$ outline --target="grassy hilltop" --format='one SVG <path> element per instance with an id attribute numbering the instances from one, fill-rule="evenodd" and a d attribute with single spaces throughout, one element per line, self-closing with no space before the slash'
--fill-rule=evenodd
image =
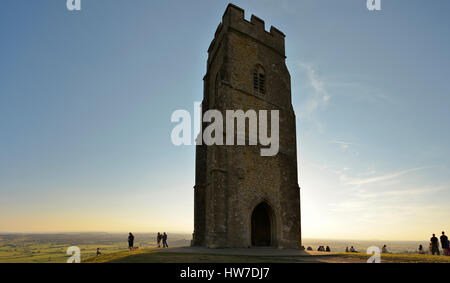
<path id="1" fill-rule="evenodd" d="M 91 257 L 82 261 L 85 263 L 212 263 L 210 262 L 219 263 L 299 263 L 303 262 L 312 263 L 318 262 L 333 263 L 365 263 L 370 256 L 362 253 L 330 253 L 332 254 L 314 252 L 310 255 L 300 256 L 250 256 L 232 255 L 184 253 L 168 253 L 159 249 L 153 249 L 151 250 L 129 251 L 123 251 L 111 254 Z M 381 262 L 386 263 L 450 263 L 450 257 L 446 256 L 440 256 L 405 254 L 381 254 Z"/>
<path id="2" fill-rule="evenodd" d="M 111 254 L 91 257 L 81 262 L 86 263 L 212 263 L 210 262 L 219 263 L 261 263 L 274 262 L 274 261 L 266 258 L 247 256 L 226 255 L 206 254 L 167 253 L 162 252 L 156 249 L 156 250 L 125 251 L 124 251 Z M 284 261 L 288 263 L 288 260 Z"/>
<path id="3" fill-rule="evenodd" d="M 167 262 L 198 263 L 207 262 L 242 263 L 277 262 L 366 262 L 368 257 L 365 253 L 346 254 L 341 252 L 348 246 L 352 245 L 361 251 L 365 251 L 367 247 L 372 245 L 381 246 L 387 243 L 389 250 L 396 252 L 381 256 L 382 262 L 437 262 L 450 263 L 450 257 L 425 255 L 418 255 L 413 252 L 420 242 L 389 242 L 328 240 L 318 239 L 305 239 L 304 244 L 315 248 L 320 245 L 330 245 L 335 253 L 325 253 L 311 252 L 312 256 L 249 256 L 225 255 L 214 252 L 204 251 L 187 254 L 173 250 L 169 253 L 160 249 L 155 249 L 155 241 L 156 233 L 136 233 L 135 245 L 141 249 L 131 252 L 127 250 L 127 233 L 61 233 L 57 234 L 0 234 L 0 263 L 65 263 L 69 257 L 66 253 L 68 246 L 78 246 L 81 250 L 81 262 L 95 263 L 110 262 Z M 189 246 L 191 234 L 175 234 L 169 233 L 169 243 L 170 247 L 179 246 Z M 95 256 L 96 248 L 100 248 L 103 254 L 99 257 Z"/>

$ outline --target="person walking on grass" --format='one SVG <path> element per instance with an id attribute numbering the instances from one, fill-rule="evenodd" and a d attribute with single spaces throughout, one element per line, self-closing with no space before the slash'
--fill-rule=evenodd
<path id="1" fill-rule="evenodd" d="M 167 234 L 164 232 L 162 236 L 163 246 L 163 248 L 168 248 L 167 239 Z"/>
<path id="2" fill-rule="evenodd" d="M 432 238 L 430 239 L 431 247 L 431 251 L 432 255 L 436 255 L 434 254 L 440 255 L 439 246 L 438 244 L 439 242 L 438 238 L 434 235 L 436 234 L 432 234 Z"/>
<path id="3" fill-rule="evenodd" d="M 133 234 L 130 231 L 128 238 L 128 242 L 130 251 L 133 250 L 134 244 L 134 238 L 135 238 Z"/>
<path id="4" fill-rule="evenodd" d="M 157 237 L 157 243 L 159 249 L 161 245 L 162 234 L 161 236 L 160 232 L 158 232 Z"/>
<path id="5" fill-rule="evenodd" d="M 448 237 L 446 236 L 444 231 L 442 231 L 442 235 L 440 237 L 441 244 L 443 251 L 444 255 L 449 255 L 449 244 Z"/>

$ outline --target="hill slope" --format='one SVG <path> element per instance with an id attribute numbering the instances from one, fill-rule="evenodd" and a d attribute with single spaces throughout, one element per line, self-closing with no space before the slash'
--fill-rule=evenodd
<path id="1" fill-rule="evenodd" d="M 95 257 L 91 257 L 81 261 L 84 263 L 212 263 L 210 262 L 219 263 L 256 263 L 279 262 L 291 262 L 293 261 L 288 259 L 284 260 L 275 260 L 270 258 L 262 257 L 248 256 L 228 255 L 206 254 L 171 253 L 167 253 L 157 249 L 152 249 L 150 250 L 125 251 L 102 255 Z"/>
<path id="2" fill-rule="evenodd" d="M 359 253 L 335 253 L 331 254 L 323 253 L 315 253 L 311 255 L 303 256 L 251 256 L 237 255 L 186 253 L 170 252 L 160 249 L 148 249 L 150 250 L 123 251 L 82 259 L 82 263 L 285 263 L 314 262 L 337 263 L 365 263 L 370 255 Z M 381 254 L 381 261 L 387 263 L 450 263 L 450 257 L 446 256 L 438 256 L 411 254 Z"/>

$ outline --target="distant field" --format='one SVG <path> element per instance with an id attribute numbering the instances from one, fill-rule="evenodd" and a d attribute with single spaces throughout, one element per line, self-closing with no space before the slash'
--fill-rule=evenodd
<path id="1" fill-rule="evenodd" d="M 103 255 L 127 250 L 127 233 L 120 234 L 100 233 L 72 233 L 68 234 L 0 234 L 0 263 L 65 263 L 69 257 L 66 253 L 68 247 L 77 245 L 80 249 L 82 258 L 92 257 L 95 253 L 97 248 L 101 248 Z M 156 233 L 135 233 L 135 246 L 143 248 L 151 248 L 155 246 Z M 174 245 L 189 245 L 189 239 L 190 235 L 184 234 L 169 234 L 169 244 Z"/>

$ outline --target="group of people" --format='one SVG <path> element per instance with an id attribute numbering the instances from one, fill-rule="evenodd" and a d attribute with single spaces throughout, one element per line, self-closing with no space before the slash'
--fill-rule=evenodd
<path id="1" fill-rule="evenodd" d="M 345 252 L 350 253 L 348 252 L 353 253 L 358 253 L 358 252 L 352 245 L 349 249 L 349 247 L 346 247 Z M 382 253 L 384 254 L 389 253 L 386 245 L 383 245 L 381 252 Z"/>
<path id="2" fill-rule="evenodd" d="M 429 250 L 432 255 L 440 255 L 439 244 L 439 239 L 434 235 L 436 234 L 432 234 L 429 245 Z M 450 247 L 448 237 L 446 236 L 444 231 L 442 231 L 442 235 L 440 237 L 440 241 L 442 249 L 443 255 L 450 256 Z M 419 248 L 419 253 L 423 254 L 425 253 L 422 245 L 420 245 Z"/>
<path id="3" fill-rule="evenodd" d="M 167 239 L 168 237 L 165 231 L 162 235 L 159 231 L 157 234 L 157 244 L 159 249 L 161 246 L 161 242 L 162 240 L 163 248 L 168 248 Z M 136 249 L 134 246 L 134 241 L 135 237 L 130 231 L 128 238 L 128 243 L 130 251 Z"/>
<path id="4" fill-rule="evenodd" d="M 167 239 L 167 234 L 165 232 L 162 234 L 161 235 L 159 231 L 157 235 L 157 240 L 158 248 L 162 247 L 161 246 L 161 241 L 162 239 L 163 247 L 164 248 L 168 248 Z"/>
<path id="5" fill-rule="evenodd" d="M 326 246 L 326 248 L 323 246 L 319 246 L 318 250 L 316 251 L 327 252 L 331 252 L 331 250 L 329 246 Z"/>
<path id="6" fill-rule="evenodd" d="M 450 256 L 450 243 L 447 236 L 446 236 L 444 231 L 442 231 L 442 236 L 441 234 L 440 239 L 437 238 L 435 234 L 432 234 L 429 245 L 429 250 L 430 254 L 435 255 L 440 255 L 440 248 L 441 246 L 442 250 L 442 254 L 448 256 Z M 318 247 L 317 251 L 324 252 L 330 252 L 331 250 L 329 246 L 328 245 L 325 249 L 323 245 Z M 345 252 L 350 253 L 356 253 L 358 252 L 352 245 L 349 249 L 348 245 L 345 250 Z M 383 254 L 385 254 L 389 253 L 389 252 L 386 245 L 383 245 L 381 252 Z M 425 254 L 425 251 L 422 245 L 419 245 L 418 252 L 420 254 Z M 314 250 L 310 247 L 307 248 L 308 252 Z M 439 246 L 439 241 L 440 243 L 440 247 Z"/>
<path id="7" fill-rule="evenodd" d="M 357 253 L 358 252 L 352 245 L 349 250 L 349 247 L 346 247 L 345 252 L 348 252 L 346 253 L 350 252 Z"/>

